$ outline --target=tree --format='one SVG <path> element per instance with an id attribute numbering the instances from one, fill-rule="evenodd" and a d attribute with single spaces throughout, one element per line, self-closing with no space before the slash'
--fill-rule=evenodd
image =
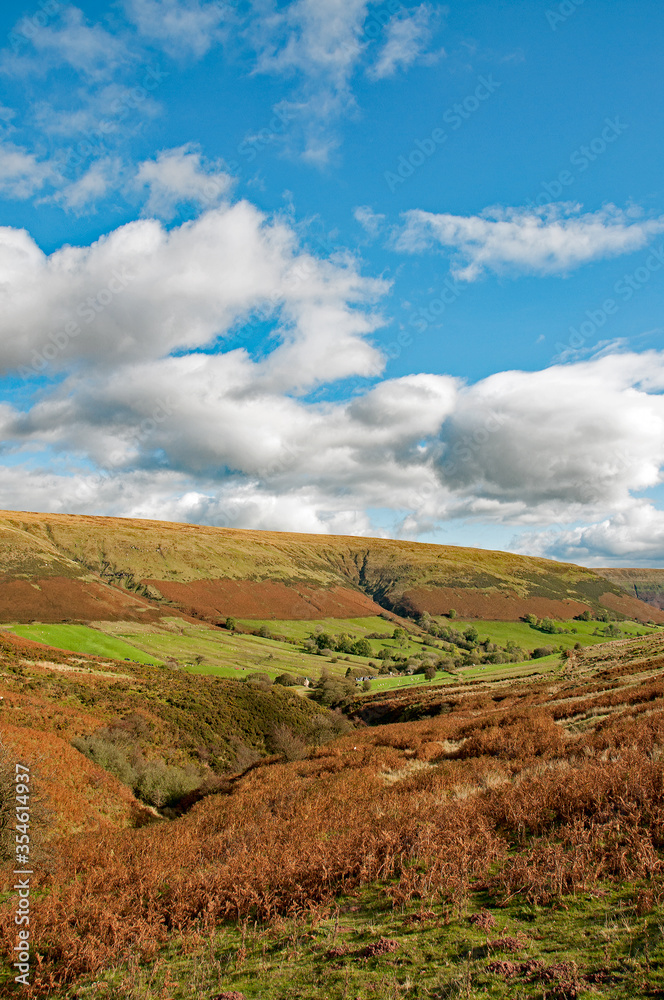
<path id="1" fill-rule="evenodd" d="M 476 643 L 478 639 L 479 634 L 477 630 L 474 626 L 470 626 L 464 630 L 464 636 L 469 643 Z"/>
<path id="2" fill-rule="evenodd" d="M 341 634 L 336 640 L 335 648 L 339 652 L 346 654 L 353 652 L 353 643 L 349 636 L 345 634 Z"/>
<path id="3" fill-rule="evenodd" d="M 311 637 L 315 642 L 319 649 L 336 650 L 336 638 L 323 631 L 316 631 Z"/>
<path id="4" fill-rule="evenodd" d="M 533 614 L 532 613 L 524 615 L 524 621 L 532 627 L 537 626 L 538 618 Z"/>
<path id="5" fill-rule="evenodd" d="M 235 631 L 237 627 L 237 623 L 235 618 L 229 616 L 225 620 L 225 628 L 230 631 Z"/>
<path id="6" fill-rule="evenodd" d="M 340 678 L 331 676 L 325 668 L 314 687 L 312 694 L 314 700 L 327 707 L 336 707 L 354 696 L 356 686 L 354 681 L 350 678 Z"/>
<path id="7" fill-rule="evenodd" d="M 399 646 L 404 646 L 407 642 L 407 635 L 404 629 L 400 628 L 395 628 L 393 634 L 393 638 Z"/>
<path id="8" fill-rule="evenodd" d="M 424 675 L 427 680 L 432 680 L 435 678 L 437 671 L 435 664 L 428 664 L 424 672 Z"/>
<path id="9" fill-rule="evenodd" d="M 351 652 L 355 655 L 369 657 L 372 655 L 372 650 L 369 641 L 365 638 L 358 638 L 353 644 Z"/>
<path id="10" fill-rule="evenodd" d="M 365 679 L 362 683 L 362 688 L 364 692 L 367 692 L 371 690 L 371 682 L 369 679 Z"/>
<path id="11" fill-rule="evenodd" d="M 457 617 L 457 611 L 454 609 L 450 609 L 448 612 L 448 618 L 453 619 Z"/>

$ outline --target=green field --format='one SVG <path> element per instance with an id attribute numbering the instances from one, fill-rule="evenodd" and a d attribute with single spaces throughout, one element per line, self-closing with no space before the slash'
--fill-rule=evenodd
<path id="1" fill-rule="evenodd" d="M 121 660 L 127 659 L 146 664 L 158 664 L 161 660 L 132 644 L 88 626 L 71 624 L 37 624 L 28 625 L 16 624 L 2 626 L 23 638 L 53 646 L 60 649 Z"/>
<path id="2" fill-rule="evenodd" d="M 392 636 L 395 627 L 395 623 L 376 616 L 365 617 L 344 619 L 332 618 L 325 618 L 310 620 L 274 620 L 236 619 L 238 626 L 248 630 L 259 630 L 262 626 L 267 628 L 274 634 L 296 639 L 303 640 L 316 631 L 322 631 L 332 634 L 339 634 L 344 633 L 355 638 L 363 637 L 371 633 L 378 633 Z"/>
<path id="3" fill-rule="evenodd" d="M 583 647 L 611 640 L 604 633 L 608 627 L 607 623 L 592 621 L 587 622 L 578 620 L 556 621 L 556 625 L 566 630 L 564 634 L 552 634 L 543 632 L 523 622 L 452 619 L 444 616 L 434 618 L 436 623 L 453 629 L 462 633 L 467 627 L 473 627 L 478 630 L 480 642 L 487 638 L 503 647 L 510 641 L 523 648 L 531 651 L 537 647 L 549 645 L 556 647 L 572 648 L 578 641 Z M 633 621 L 615 622 L 626 638 L 649 635 L 660 629 L 644 626 Z M 600 635 L 593 634 L 600 631 Z"/>
<path id="4" fill-rule="evenodd" d="M 22 637 L 76 652 L 153 664 L 165 663 L 193 673 L 240 679 L 259 671 L 274 680 L 280 673 L 291 673 L 302 681 L 307 677 L 315 681 L 324 667 L 332 674 L 343 675 L 349 667 L 369 667 L 372 658 L 337 653 L 327 656 L 312 655 L 290 642 L 191 623 L 179 618 L 168 618 L 158 623 L 100 622 L 95 627 L 67 624 L 39 624 L 6 626 Z M 565 634 L 547 634 L 520 622 L 463 620 L 440 618 L 439 622 L 462 632 L 471 625 L 478 630 L 480 640 L 487 638 L 503 647 L 511 640 L 526 651 L 545 645 L 571 647 L 579 642 L 583 647 L 607 641 L 605 623 L 572 621 L 556 624 L 573 631 Z M 376 632 L 388 635 L 394 631 L 394 624 L 378 617 L 349 619 L 323 619 L 311 621 L 239 621 L 238 625 L 256 629 L 264 625 L 276 636 L 302 641 L 317 630 L 336 635 L 346 634 L 355 639 Z M 556 668 L 559 662 L 556 655 L 510 664 L 489 664 L 460 668 L 465 680 L 484 680 L 514 677 L 534 672 L 545 674 Z M 371 692 L 453 683 L 454 674 L 440 671 L 431 682 L 421 674 L 376 677 L 371 683 Z M 421 639 L 410 635 L 405 639 L 369 639 L 373 658 L 384 648 L 408 656 L 426 651 L 435 652 L 435 647 L 423 645 Z M 655 630 L 630 622 L 619 624 L 625 636 L 647 635 Z"/>

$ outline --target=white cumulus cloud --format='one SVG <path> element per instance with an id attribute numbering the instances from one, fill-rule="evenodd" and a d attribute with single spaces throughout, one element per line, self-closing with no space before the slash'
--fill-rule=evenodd
<path id="1" fill-rule="evenodd" d="M 635 251 L 645 246 L 652 237 L 664 231 L 664 218 L 644 219 L 609 204 L 593 213 L 582 213 L 580 205 L 551 204 L 538 208 L 488 208 L 479 215 L 463 216 L 414 210 L 405 213 L 405 224 L 396 239 L 396 248 L 402 251 L 416 253 L 432 248 L 446 247 L 453 253 L 452 272 L 459 280 L 474 281 L 486 271 L 546 274 L 565 274 L 586 263 Z"/>
<path id="2" fill-rule="evenodd" d="M 202 206 L 217 205 L 229 191 L 232 183 L 220 164 L 206 164 L 200 151 L 190 143 L 180 147 L 159 152 L 155 159 L 142 162 L 137 171 L 135 183 L 138 188 L 147 188 L 149 195 L 143 213 L 169 220 L 175 215 L 179 206 L 187 203 Z"/>
<path id="3" fill-rule="evenodd" d="M 592 566 L 619 565 L 630 567 L 661 565 L 664 560 L 664 512 L 643 499 L 634 503 L 628 510 L 620 512 L 597 523 L 565 530 L 550 529 L 545 531 L 523 535 L 514 543 L 521 551 L 566 561 L 573 561 Z"/>

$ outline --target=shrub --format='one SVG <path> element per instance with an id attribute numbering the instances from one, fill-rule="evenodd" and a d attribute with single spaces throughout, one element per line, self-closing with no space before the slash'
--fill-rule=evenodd
<path id="1" fill-rule="evenodd" d="M 280 724 L 274 728 L 269 741 L 270 747 L 273 751 L 282 755 L 286 761 L 295 761 L 303 759 L 306 755 L 307 748 L 305 742 L 299 737 L 286 725 Z"/>
<path id="2" fill-rule="evenodd" d="M 275 678 L 274 683 L 287 687 L 294 686 L 298 685 L 301 681 L 293 675 L 287 672 L 279 675 Z"/>
<path id="3" fill-rule="evenodd" d="M 534 649 L 532 653 L 532 657 L 536 659 L 550 655 L 554 652 L 554 648 L 550 646 L 541 646 Z"/>
<path id="4" fill-rule="evenodd" d="M 187 794 L 197 788 L 201 782 L 201 776 L 193 769 L 186 769 L 175 766 L 170 766 L 161 761 L 151 761 L 143 766 L 138 775 L 134 785 L 134 793 L 143 801 L 159 809 L 173 805 Z"/>
<path id="5" fill-rule="evenodd" d="M 272 684 L 272 680 L 266 673 L 258 672 L 254 672 L 246 676 L 246 681 L 249 683 L 256 684 L 264 690 L 268 689 Z"/>

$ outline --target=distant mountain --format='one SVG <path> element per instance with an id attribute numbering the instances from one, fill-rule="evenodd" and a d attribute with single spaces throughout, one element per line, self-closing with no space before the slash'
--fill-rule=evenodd
<path id="1" fill-rule="evenodd" d="M 373 538 L 240 530 L 156 521 L 73 515 L 0 512 L 0 621 L 149 620 L 176 612 L 212 622 L 231 616 L 261 619 L 349 618 L 375 614 L 385 609 L 402 614 L 443 614 L 454 608 L 460 616 L 514 620 L 526 614 L 567 618 L 586 610 L 607 609 L 638 620 L 664 621 L 664 612 L 647 605 L 617 582 L 579 566 L 495 551 Z"/>
<path id="2" fill-rule="evenodd" d="M 634 597 L 659 609 L 664 609 L 664 569 L 612 568 L 602 568 L 595 570 L 595 572 Z"/>

